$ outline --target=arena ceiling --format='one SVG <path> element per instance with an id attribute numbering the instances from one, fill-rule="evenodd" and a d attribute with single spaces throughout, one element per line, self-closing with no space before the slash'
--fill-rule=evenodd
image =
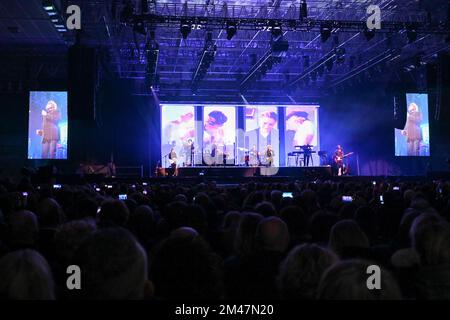
<path id="1" fill-rule="evenodd" d="M 318 95 L 355 82 L 365 82 L 372 78 L 389 79 L 393 74 L 419 68 L 437 57 L 440 52 L 449 51 L 450 44 L 445 34 L 433 32 L 418 32 L 415 41 L 408 38 L 408 29 L 377 32 L 369 38 L 364 32 L 341 24 L 332 25 L 330 38 L 323 43 L 319 28 L 283 28 L 282 35 L 289 47 L 271 66 L 259 71 L 243 89 L 242 83 L 271 48 L 272 32 L 260 25 L 240 27 L 239 21 L 247 19 L 278 21 L 299 20 L 300 0 L 251 0 L 148 1 L 148 13 L 161 17 L 176 17 L 163 22 L 150 19 L 143 19 L 143 28 L 132 19 L 124 20 L 122 14 L 126 0 L 54 0 L 55 6 L 61 9 L 71 4 L 80 5 L 82 12 L 81 43 L 98 48 L 103 64 L 113 77 L 133 80 L 136 94 L 151 94 L 149 84 L 153 86 L 162 100 L 188 99 L 191 95 L 222 97 L 256 96 L 261 99 L 282 97 L 297 100 Z M 0 2 L 0 53 L 3 58 L 0 65 L 5 71 L 1 82 L 23 73 L 35 78 L 36 74 L 49 77 L 63 74 L 67 49 L 75 40 L 75 31 L 58 32 L 43 8 L 41 0 L 7 0 Z M 367 6 L 375 4 L 381 8 L 383 22 L 412 23 L 435 30 L 448 31 L 448 1 L 434 0 L 307 0 L 308 15 L 305 21 L 340 21 L 363 22 L 367 20 Z M 215 46 L 215 56 L 202 76 L 198 76 L 209 32 L 209 42 Z M 195 18 L 204 18 L 205 24 L 196 24 L 185 39 L 180 32 L 180 17 L 186 18 L 192 25 Z M 237 31 L 231 40 L 227 39 L 226 27 L 210 23 L 227 19 L 237 22 Z M 9 59 L 39 60 L 41 65 L 19 63 L 20 71 L 14 70 Z M 149 44 L 157 43 L 157 61 L 150 61 L 148 53 Z M 142 1 L 131 1 L 136 17 L 141 14 Z M 155 75 L 149 83 L 149 64 Z"/>

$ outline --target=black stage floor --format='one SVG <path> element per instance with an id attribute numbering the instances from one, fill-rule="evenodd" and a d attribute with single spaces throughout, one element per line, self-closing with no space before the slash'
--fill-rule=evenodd
<path id="1" fill-rule="evenodd" d="M 249 167 L 227 166 L 198 166 L 194 167 L 186 167 L 178 168 L 178 177 L 202 177 L 200 176 L 209 177 L 228 178 L 259 177 L 279 177 L 302 178 L 326 178 L 332 176 L 332 170 L 330 166 L 312 167 Z"/>

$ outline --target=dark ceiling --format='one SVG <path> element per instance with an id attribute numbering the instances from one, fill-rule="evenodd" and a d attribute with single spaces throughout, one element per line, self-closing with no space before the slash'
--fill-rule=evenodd
<path id="1" fill-rule="evenodd" d="M 397 30 L 393 32 L 377 32 L 372 40 L 368 40 L 362 31 L 337 27 L 327 42 L 322 42 L 319 30 L 283 30 L 283 38 L 289 42 L 289 48 L 278 63 L 268 70 L 245 93 L 263 99 L 302 99 L 317 97 L 326 90 L 331 90 L 355 81 L 363 82 L 373 78 L 389 80 L 396 72 L 408 72 L 434 60 L 439 52 L 449 51 L 450 44 L 444 34 L 419 33 L 415 42 L 409 43 L 406 30 Z M 26 78 L 32 83 L 42 78 L 63 77 L 66 69 L 66 49 L 75 41 L 74 31 L 58 32 L 43 9 L 41 0 L 1 0 L 0 5 L 0 67 L 3 71 L 0 79 L 4 87 L 9 82 Z M 149 85 L 145 82 L 147 61 L 145 48 L 150 36 L 133 31 L 133 24 L 121 23 L 120 15 L 124 0 L 86 0 L 74 1 L 59 0 L 54 2 L 58 8 L 65 8 L 72 3 L 80 5 L 82 12 L 82 24 L 81 43 L 98 48 L 104 61 L 102 65 L 114 76 L 134 80 L 136 94 L 150 94 Z M 198 85 L 198 95 L 226 99 L 239 96 L 240 88 L 239 84 L 253 66 L 270 48 L 271 32 L 255 28 L 244 30 L 238 28 L 236 35 L 229 41 L 223 28 L 211 27 L 212 40 L 217 49 L 215 58 L 202 81 Z M 192 30 L 185 40 L 180 33 L 180 24 L 175 22 L 162 24 L 146 24 L 147 30 L 154 29 L 155 35 L 154 41 L 160 46 L 156 70 L 158 76 L 157 89 L 162 100 L 185 99 L 192 95 L 192 80 L 202 55 L 208 27 L 203 26 L 198 30 Z M 309 20 L 365 21 L 367 17 L 366 9 L 371 4 L 379 5 L 382 11 L 382 22 L 411 22 L 447 28 L 448 1 L 386 0 L 307 0 Z M 189 1 L 158 1 L 155 8 L 149 0 L 150 10 L 160 16 L 189 17 L 232 18 L 297 19 L 300 1 L 267 0 Z M 338 62 L 335 57 L 331 68 L 318 69 L 311 73 L 305 73 L 309 68 L 336 48 L 344 48 L 345 53 Z M 141 1 L 133 1 L 136 14 L 140 13 Z M 371 63 L 386 55 L 380 62 Z M 295 85 L 288 85 L 299 79 Z"/>

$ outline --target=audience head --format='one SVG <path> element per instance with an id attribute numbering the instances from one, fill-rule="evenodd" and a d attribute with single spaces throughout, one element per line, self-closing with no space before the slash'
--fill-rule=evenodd
<path id="1" fill-rule="evenodd" d="M 116 226 L 119 227 L 123 227 L 127 224 L 129 217 L 130 213 L 128 208 L 124 202 L 120 200 L 109 200 L 102 203 L 101 208 L 99 214 L 99 221 L 101 225 L 108 227 L 112 227 Z"/>
<path id="2" fill-rule="evenodd" d="M 223 290 L 221 260 L 219 256 L 213 252 L 208 244 L 202 237 L 198 236 L 195 230 L 188 228 L 181 228 L 174 231 L 171 236 L 163 241 L 156 252 L 151 272 L 155 286 L 155 293 L 157 297 L 165 299 L 187 299 L 191 300 L 204 299 L 219 299 L 223 297 Z"/>
<path id="3" fill-rule="evenodd" d="M 367 237 L 358 225 L 352 220 L 342 220 L 335 224 L 332 228 L 330 233 L 329 246 L 335 253 L 341 256 L 346 248 L 369 248 L 369 242 Z"/>
<path id="4" fill-rule="evenodd" d="M 257 227 L 256 232 L 256 236 L 257 244 L 260 249 L 274 251 L 284 252 L 287 248 L 290 240 L 289 235 L 288 227 L 284 221 L 277 217 L 267 217 L 260 221 Z"/>
<path id="5" fill-rule="evenodd" d="M 144 290 L 147 279 L 147 258 L 146 253 L 130 232 L 122 228 L 105 228 L 98 231 L 82 242 L 74 255 L 73 264 L 78 265 L 82 271 L 81 276 L 82 290 L 75 290 L 75 298 L 95 300 L 105 299 L 108 300 L 122 300 L 127 299 L 134 300 L 144 298 Z"/>
<path id="6" fill-rule="evenodd" d="M 24 210 L 13 213 L 10 217 L 9 220 L 9 233 L 8 231 L 9 238 L 9 242 L 10 246 L 17 248 L 33 248 L 36 244 L 38 237 L 39 228 L 37 218 L 35 214 L 29 211 Z"/>
<path id="7" fill-rule="evenodd" d="M 259 223 L 263 218 L 260 214 L 252 213 L 246 212 L 248 213 L 244 213 L 238 228 L 235 239 L 235 250 L 238 255 L 243 256 L 247 256 L 250 254 L 255 252 L 256 248 L 255 236 L 257 227 Z"/>
<path id="8" fill-rule="evenodd" d="M 18 300 L 51 300 L 55 299 L 55 295 L 53 278 L 51 270 L 47 262 L 43 256 L 36 251 L 28 249 L 16 251 L 7 254 L 0 259 L 0 295 L 3 299 Z"/>
<path id="9" fill-rule="evenodd" d="M 64 215 L 62 210 L 60 206 L 57 201 L 51 198 L 44 198 L 39 204 L 37 212 L 38 219 L 40 228 L 55 228 L 59 226 L 64 220 Z"/>
<path id="10" fill-rule="evenodd" d="M 411 230 L 413 247 L 418 254 L 422 265 L 427 266 L 433 266 L 446 264 L 450 264 L 450 228 L 447 222 L 442 221 L 440 218 L 431 214 L 423 214 L 414 220 Z"/>
<path id="11" fill-rule="evenodd" d="M 380 267 L 379 284 L 381 289 L 369 289 L 368 285 L 368 281 L 373 281 L 369 278 L 372 274 L 375 278 L 377 272 L 367 268 L 373 264 L 367 261 L 355 260 L 349 260 L 336 263 L 325 272 L 319 284 L 317 298 L 321 300 L 397 300 L 401 299 L 401 293 L 398 285 L 394 277 L 388 272 Z M 374 280 L 370 285 L 376 285 L 376 280 Z"/>
<path id="12" fill-rule="evenodd" d="M 280 293 L 280 297 L 284 299 L 314 299 L 316 295 L 319 282 L 324 272 L 337 261 L 337 257 L 332 251 L 314 244 L 303 244 L 292 249 L 286 258 L 281 264 L 278 278 L 278 282 Z"/>

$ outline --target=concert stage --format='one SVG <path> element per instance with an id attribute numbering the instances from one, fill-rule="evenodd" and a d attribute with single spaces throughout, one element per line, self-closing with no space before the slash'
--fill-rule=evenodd
<path id="1" fill-rule="evenodd" d="M 208 177 L 229 178 L 258 177 L 286 177 L 293 178 L 291 177 L 302 178 L 327 178 L 332 176 L 332 170 L 330 166 L 310 167 L 262 167 L 220 166 L 198 166 L 194 167 L 186 167 L 178 168 L 178 177 L 197 177 L 201 176 Z"/>

